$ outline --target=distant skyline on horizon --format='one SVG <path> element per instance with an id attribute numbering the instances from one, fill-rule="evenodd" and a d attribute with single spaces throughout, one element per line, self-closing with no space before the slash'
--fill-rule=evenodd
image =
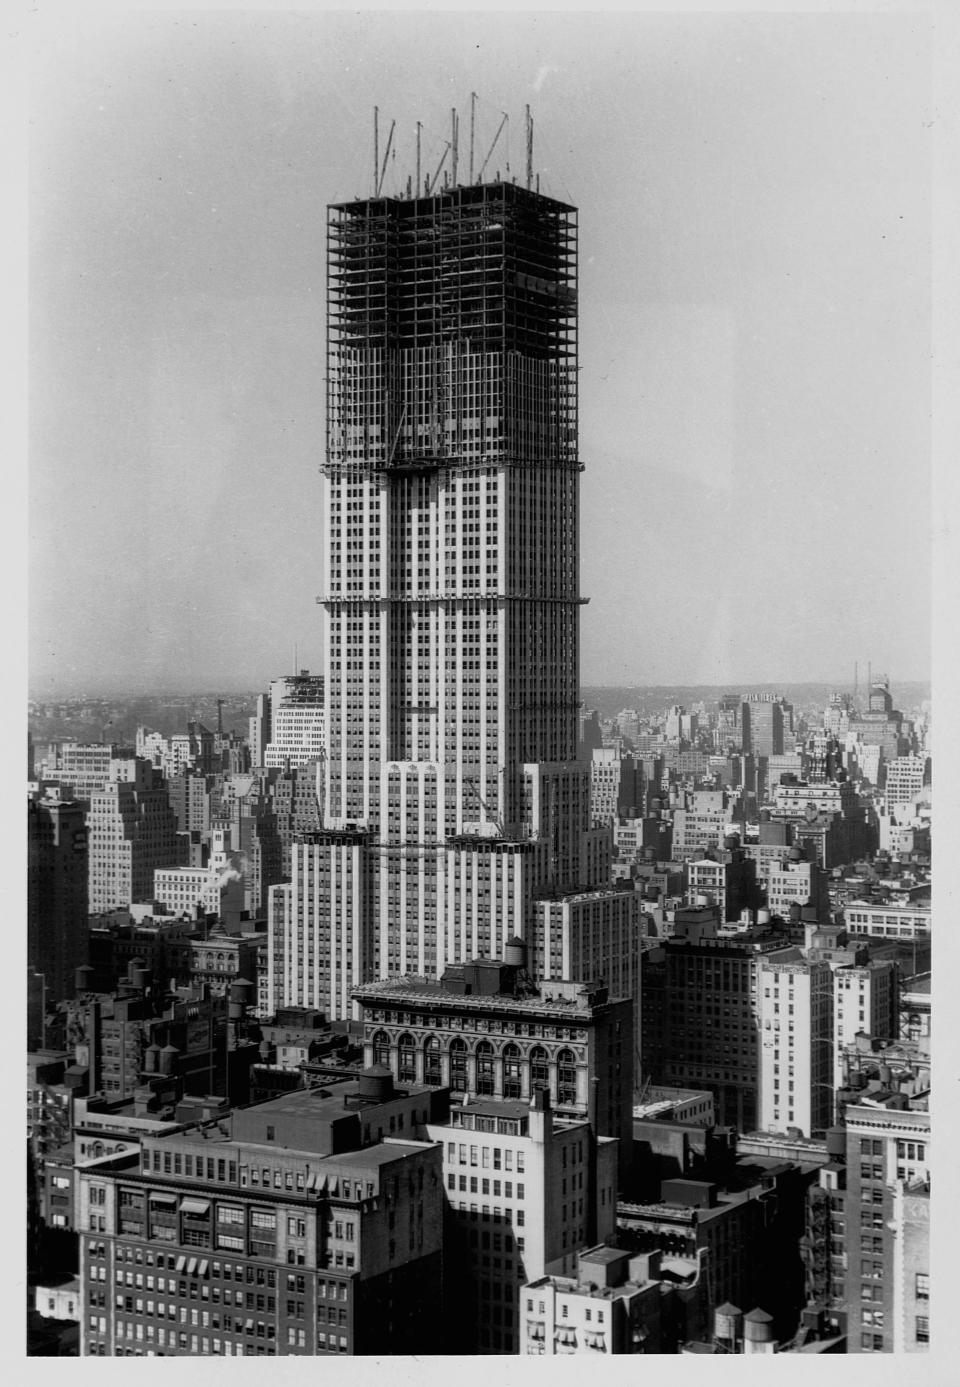
<path id="1" fill-rule="evenodd" d="M 294 671 L 280 671 L 261 684 L 241 685 L 207 685 L 167 687 L 154 689 L 127 687 L 88 686 L 77 690 L 62 690 L 46 693 L 32 686 L 28 691 L 29 700 L 36 702 L 90 698 L 103 699 L 115 698 L 120 699 L 198 697 L 205 698 L 251 696 L 259 692 L 266 692 L 271 679 L 284 677 Z M 807 679 L 801 680 L 777 679 L 735 680 L 717 683 L 698 681 L 661 681 L 650 683 L 633 681 L 609 682 L 581 680 L 581 693 L 592 691 L 635 690 L 640 693 L 686 689 L 722 690 L 729 692 L 761 688 L 776 692 L 792 689 L 813 688 L 829 688 L 839 692 L 854 689 L 854 680 Z M 890 690 L 895 693 L 898 687 L 917 686 L 931 688 L 930 678 L 897 678 L 889 675 Z M 865 671 L 857 682 L 864 695 L 869 687 Z M 876 679 L 889 672 L 877 670 L 872 677 Z"/>
<path id="2" fill-rule="evenodd" d="M 489 144 L 504 109 L 514 122 L 495 158 L 521 165 L 519 119 L 530 102 L 543 190 L 580 207 L 582 530 L 582 686 L 769 685 L 757 668 L 805 669 L 804 681 L 853 687 L 853 650 L 903 682 L 930 682 L 930 16 L 906 13 L 490 13 L 118 12 L 42 18 L 32 29 L 30 374 L 29 685 L 37 698 L 114 692 L 109 671 L 136 669 L 127 697 L 172 687 L 245 692 L 298 665 L 320 673 L 319 467 L 324 449 L 324 207 L 368 192 L 373 107 L 397 122 L 401 154 L 387 191 L 402 192 L 414 120 L 424 121 L 424 165 L 442 149 L 452 104 L 463 114 L 478 91 L 479 143 Z M 847 665 L 843 681 L 808 676 Z"/>

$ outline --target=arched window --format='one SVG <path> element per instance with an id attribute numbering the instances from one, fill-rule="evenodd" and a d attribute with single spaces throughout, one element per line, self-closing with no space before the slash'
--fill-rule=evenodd
<path id="1" fill-rule="evenodd" d="M 439 1041 L 436 1036 L 428 1036 L 424 1046 L 424 1081 L 426 1085 L 439 1086 L 442 1081 L 441 1056 Z"/>
<path id="2" fill-rule="evenodd" d="M 413 1083 L 416 1079 L 416 1050 L 413 1036 L 409 1033 L 405 1033 L 400 1036 L 398 1044 L 398 1082 L 403 1083 Z"/>
<path id="3" fill-rule="evenodd" d="M 558 1073 L 557 1101 L 559 1105 L 576 1103 L 577 1097 L 576 1074 L 576 1060 L 573 1052 L 568 1049 L 563 1049 L 557 1055 Z"/>
<path id="4" fill-rule="evenodd" d="M 543 1047 L 537 1046 L 530 1051 L 530 1080 L 531 1090 L 537 1086 L 549 1088 L 549 1067 L 547 1053 Z"/>
<path id="5" fill-rule="evenodd" d="M 494 1054 L 492 1045 L 487 1041 L 479 1041 L 476 1047 L 476 1063 L 477 1069 L 476 1092 L 480 1095 L 494 1095 Z"/>
<path id="6" fill-rule="evenodd" d="M 521 1074 L 520 1051 L 518 1046 L 509 1042 L 503 1049 L 503 1097 L 508 1098 L 519 1099 L 521 1095 Z"/>
<path id="7" fill-rule="evenodd" d="M 452 1090 L 464 1091 L 467 1087 L 467 1045 L 461 1038 L 454 1038 L 450 1045 L 450 1086 Z"/>
<path id="8" fill-rule="evenodd" d="M 373 1063 L 379 1065 L 390 1067 L 390 1043 L 388 1034 L 382 1030 L 375 1033 L 373 1040 Z"/>

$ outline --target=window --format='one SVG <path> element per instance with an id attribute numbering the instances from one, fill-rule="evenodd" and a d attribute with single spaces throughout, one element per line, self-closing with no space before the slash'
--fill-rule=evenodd
<path id="1" fill-rule="evenodd" d="M 921 1343 L 929 1343 L 929 1318 L 925 1316 L 917 1316 L 915 1320 L 915 1334 L 916 1342 Z"/>
<path id="2" fill-rule="evenodd" d="M 521 1095 L 521 1072 L 520 1051 L 518 1046 L 509 1042 L 503 1049 L 503 1097 L 510 1099 L 519 1099 Z"/>
<path id="3" fill-rule="evenodd" d="M 400 1083 L 414 1083 L 416 1079 L 416 1049 L 413 1036 L 409 1033 L 405 1033 L 399 1038 L 398 1049 L 398 1079 Z"/>
<path id="4" fill-rule="evenodd" d="M 450 1088 L 457 1090 L 465 1090 L 467 1086 L 467 1046 L 463 1040 L 455 1037 L 450 1043 Z"/>
<path id="5" fill-rule="evenodd" d="M 439 1040 L 434 1036 L 429 1036 L 426 1041 L 424 1047 L 424 1081 L 426 1085 L 440 1086 L 442 1079 L 441 1058 Z"/>
<path id="6" fill-rule="evenodd" d="M 478 1043 L 476 1049 L 476 1090 L 478 1094 L 492 1096 L 494 1092 L 495 1083 L 494 1078 L 494 1070 L 495 1062 L 493 1048 L 490 1042 L 484 1040 Z"/>
<path id="7" fill-rule="evenodd" d="M 916 1273 L 916 1296 L 918 1300 L 925 1300 L 929 1299 L 929 1275 L 925 1273 Z"/>
<path id="8" fill-rule="evenodd" d="M 373 1037 L 373 1060 L 375 1064 L 390 1067 L 390 1043 L 388 1033 L 379 1030 Z"/>
<path id="9" fill-rule="evenodd" d="M 558 1071 L 558 1077 L 557 1100 L 558 1104 L 572 1104 L 576 1102 L 576 1060 L 572 1050 L 564 1049 L 559 1052 L 557 1057 Z"/>

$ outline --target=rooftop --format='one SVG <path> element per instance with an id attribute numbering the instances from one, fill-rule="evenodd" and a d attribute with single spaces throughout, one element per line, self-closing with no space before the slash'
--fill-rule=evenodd
<path id="1" fill-rule="evenodd" d="M 608 997 L 605 987 L 596 982 L 567 985 L 572 995 L 545 1000 L 539 995 L 514 995 L 506 993 L 484 994 L 456 992 L 436 982 L 420 977 L 408 976 L 360 985 L 351 990 L 351 997 L 361 1003 L 384 1002 L 420 1003 L 426 1007 L 446 1007 L 457 1012 L 469 1011 L 478 1013 L 501 1010 L 559 1020 L 568 1020 L 572 1012 L 586 1017 L 596 1006 L 619 1000 Z M 546 984 L 552 990 L 559 991 L 560 984 Z"/>

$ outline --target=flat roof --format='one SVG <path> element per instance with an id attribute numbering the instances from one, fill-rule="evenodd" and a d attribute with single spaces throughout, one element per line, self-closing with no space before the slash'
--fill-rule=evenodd
<path id="1" fill-rule="evenodd" d="M 296 1089 L 283 1092 L 241 1110 L 244 1114 L 287 1115 L 299 1118 L 314 1117 L 329 1118 L 341 1113 L 363 1112 L 366 1107 L 383 1105 L 438 1091 L 428 1086 L 406 1085 L 402 1088 L 393 1087 L 389 1097 L 378 1099 L 372 1098 L 368 1104 L 346 1107 L 345 1099 L 359 1097 L 361 1085 L 359 1072 L 356 1079 L 331 1077 L 330 1082 L 309 1089 Z"/>

